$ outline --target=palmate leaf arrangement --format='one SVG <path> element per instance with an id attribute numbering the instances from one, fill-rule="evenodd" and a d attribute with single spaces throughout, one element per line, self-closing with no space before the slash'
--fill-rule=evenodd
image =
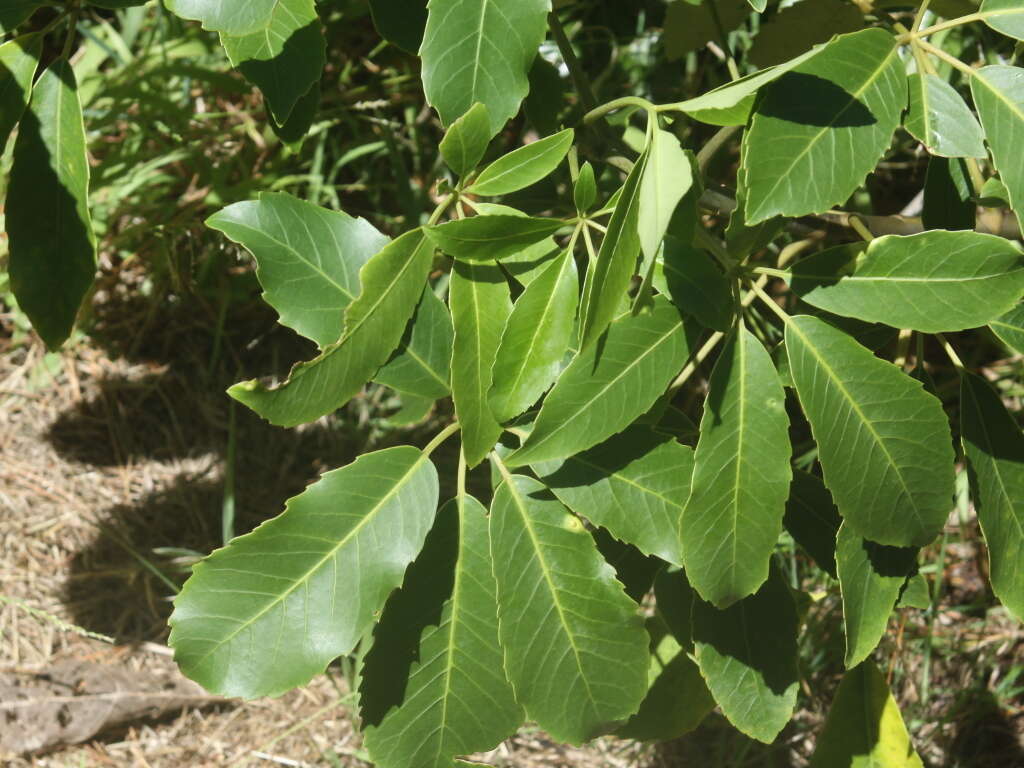
<path id="1" fill-rule="evenodd" d="M 175 602 L 170 641 L 182 670 L 213 692 L 240 697 L 276 695 L 307 682 L 335 659 L 363 648 L 360 711 L 368 753 L 379 766 L 438 768 L 496 746 L 528 718 L 563 742 L 580 743 L 602 734 L 665 740 L 692 730 L 715 706 L 739 731 L 772 742 L 793 715 L 799 684 L 796 641 L 807 601 L 772 560 L 784 529 L 841 587 L 848 667 L 817 745 L 812 765 L 921 766 L 884 677 L 870 661 L 895 605 L 921 587 L 917 552 L 938 536 L 951 510 L 957 457 L 962 454 L 990 558 L 992 590 L 1012 615 L 1024 617 L 1024 436 L 994 388 L 964 366 L 944 334 L 988 325 L 1010 348 L 1024 352 L 1024 251 L 1011 238 L 974 231 L 977 195 L 997 182 L 1017 219 L 1024 216 L 1024 69 L 999 63 L 973 68 L 931 42 L 939 33 L 972 21 L 1024 40 L 1024 1 L 985 0 L 978 12 L 925 26 L 926 3 L 908 28 L 881 11 L 811 50 L 681 103 L 655 105 L 632 95 L 590 110 L 581 126 L 612 132 L 604 121 L 620 110 L 647 121 L 638 156 L 580 163 L 572 127 L 552 133 L 479 167 L 489 145 L 529 93 L 529 70 L 548 29 L 565 36 L 547 0 L 430 0 L 421 37 L 414 11 L 380 0 L 371 4 L 381 34 L 421 56 L 425 95 L 448 130 L 439 149 L 456 182 L 440 184 L 440 202 L 422 225 L 390 240 L 367 222 L 278 193 L 227 206 L 207 223 L 254 254 L 265 298 L 285 325 L 318 344 L 319 352 L 275 386 L 249 380 L 229 394 L 275 425 L 299 426 L 337 410 L 373 380 L 421 407 L 451 396 L 456 419 L 422 449 L 404 445 L 376 451 L 323 475 L 279 515 L 200 562 Z M 66 56 L 33 82 L 39 38 L 28 35 L 1 46 L 4 139 L 25 105 L 8 202 L 12 281 L 23 305 L 51 345 L 65 338 L 93 271 L 81 118 Z M 298 110 L 324 62 L 312 0 L 167 0 L 170 10 L 220 32 L 234 64 L 277 62 L 280 78 L 251 67 L 277 123 Z M 875 236 L 862 219 L 836 213 L 865 240 L 817 250 L 815 238 L 796 239 L 794 218 L 822 214 L 849 199 L 884 155 L 901 124 L 933 155 L 926 187 L 925 232 Z M 739 129 L 743 136 L 735 205 L 723 234 L 700 222 L 708 158 Z M 923 334 L 932 334 L 961 375 L 959 442 L 921 364 Z M 531 214 L 494 202 L 568 168 L 571 184 L 562 207 Z M 62 248 L 39 238 L 38 200 L 55 189 L 71 196 Z M 462 444 L 453 500 L 441 499 L 432 451 L 457 434 Z M 677 406 L 704 360 L 714 361 L 698 430 Z M 682 147 L 675 131 L 690 119 L 723 128 L 698 154 Z M 67 283 L 59 312 L 32 304 L 55 262 Z M 467 471 L 489 461 L 494 493 L 477 499 L 467 491 Z M 910 374 L 877 353 L 895 345 L 900 364 L 915 332 L 919 366 Z M 980 122 L 936 64 L 968 86 Z M 796 456 L 790 437 L 809 427 L 813 451 Z M 617 191 L 602 200 L 599 189 L 621 171 Z M 707 11 L 675 1 L 669 14 Z M 284 45 L 297 34 L 310 35 L 311 45 Z"/>

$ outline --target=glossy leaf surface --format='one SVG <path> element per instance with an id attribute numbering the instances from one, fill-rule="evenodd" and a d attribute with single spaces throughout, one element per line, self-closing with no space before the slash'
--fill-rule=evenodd
<path id="1" fill-rule="evenodd" d="M 206 224 L 252 252 L 257 264 L 257 276 L 263 289 L 263 299 L 277 311 L 281 322 L 324 348 L 338 340 L 342 335 L 345 308 L 360 294 L 359 273 L 364 264 L 388 243 L 388 239 L 363 219 L 323 208 L 283 193 L 263 193 L 258 200 L 232 204 L 210 217 Z"/>
<path id="2" fill-rule="evenodd" d="M 985 24 L 1001 33 L 1020 40 L 1024 40 L 1024 4 L 1017 0 L 984 0 L 981 5 L 980 15 Z"/>
<path id="3" fill-rule="evenodd" d="M 1024 170 L 1019 149 L 1024 139 L 1024 68 L 999 65 L 992 65 L 976 70 L 971 80 L 971 90 L 993 159 L 1007 190 L 1010 202 L 1019 222 L 1024 220 Z"/>
<path id="4" fill-rule="evenodd" d="M 833 313 L 900 328 L 908 328 L 928 333 L 956 331 L 980 326 L 998 317 L 1016 305 L 1024 291 L 1024 251 L 1011 241 L 987 233 L 938 231 L 908 236 L 886 236 L 874 239 L 865 250 L 860 246 L 842 246 L 824 251 L 800 262 L 793 267 L 791 287 L 806 303 Z"/>
<path id="5" fill-rule="evenodd" d="M 780 533 L 791 480 L 790 455 L 785 396 L 769 354 L 750 332 L 741 327 L 729 340 L 713 368 L 695 455 L 692 485 L 681 523 L 684 562 L 690 582 L 703 599 L 722 609 L 755 592 L 768 577 L 770 557 Z"/>
<path id="6" fill-rule="evenodd" d="M 264 30 L 270 23 L 276 8 L 281 0 L 165 0 L 168 9 L 182 18 L 201 22 L 204 29 L 221 32 L 228 35 L 248 35 Z"/>
<path id="7" fill-rule="evenodd" d="M 450 125 L 476 102 L 486 104 L 493 136 L 519 109 L 520 103 L 528 91 L 528 72 L 545 35 L 547 14 L 551 9 L 550 0 L 430 0 L 423 42 L 419 52 L 422 62 L 422 76 L 427 102 L 435 108 L 445 125 Z"/>
<path id="8" fill-rule="evenodd" d="M 795 216 L 824 211 L 846 200 L 863 181 L 886 150 L 906 104 L 906 77 L 893 35 L 878 27 L 841 36 L 823 47 L 816 54 L 771 84 L 754 114 L 745 138 L 744 168 L 747 186 L 746 214 L 749 225 L 780 215 Z"/>
<path id="9" fill-rule="evenodd" d="M 845 520 L 863 537 L 892 546 L 924 546 L 941 530 L 952 504 L 954 456 L 948 422 L 939 401 L 924 391 L 920 383 L 903 374 L 897 367 L 877 357 L 841 331 L 811 316 L 796 316 L 787 323 L 785 339 L 792 378 L 817 443 L 824 480 Z"/>
<path id="10" fill-rule="evenodd" d="M 502 430 L 489 405 L 488 394 L 493 382 L 492 368 L 507 320 L 512 310 L 508 284 L 498 265 L 462 263 L 456 262 L 452 273 L 449 302 L 455 329 L 452 363 L 452 391 L 457 418 L 460 424 L 464 456 L 471 467 L 479 463 L 493 447 Z"/>
<path id="11" fill-rule="evenodd" d="M 505 665 L 517 697 L 529 716 L 556 739 L 578 744 L 609 730 L 636 711 L 647 690 L 648 642 L 636 604 L 625 594 L 612 569 L 599 554 L 587 529 L 534 479 L 511 475 L 497 488 L 490 512 L 491 547 L 498 595 L 499 634 L 505 653 Z"/>
<path id="12" fill-rule="evenodd" d="M 486 196 L 495 196 L 508 194 L 532 185 L 552 173 L 561 163 L 573 142 L 574 132 L 571 128 L 528 144 L 500 157 L 484 169 L 468 189 L 468 193 Z"/>
<path id="13" fill-rule="evenodd" d="M 474 497 L 463 497 L 443 505 L 421 553 L 407 573 L 403 587 L 390 598 L 375 633 L 376 638 L 364 665 L 361 696 L 366 748 L 379 768 L 450 768 L 453 756 L 489 750 L 514 733 L 523 716 L 504 673 L 502 652 L 498 642 L 497 604 L 490 557 L 487 511 Z"/>
<path id="14" fill-rule="evenodd" d="M 905 128 L 926 147 L 931 154 L 947 157 L 968 157 L 983 158 L 987 156 L 981 126 L 955 89 L 947 81 L 935 74 L 920 73 L 909 76 L 910 106 L 904 121 Z"/>
<path id="15" fill-rule="evenodd" d="M 281 426 L 294 426 L 312 421 L 339 408 L 358 392 L 388 358 L 400 342 L 407 322 L 414 312 L 432 261 L 433 247 L 420 230 L 414 230 L 393 241 L 368 261 L 360 271 L 361 293 L 345 310 L 345 327 L 340 340 L 326 347 L 316 359 L 295 365 L 286 381 L 272 390 L 255 381 L 242 382 L 229 389 L 229 394 L 272 423 Z"/>
<path id="16" fill-rule="evenodd" d="M 642 250 L 647 264 L 656 257 L 677 205 L 693 184 L 693 173 L 690 158 L 681 146 L 675 135 L 663 130 L 655 130 L 652 136 L 639 188 L 638 213 L 637 223 Z"/>
<path id="17" fill-rule="evenodd" d="M 529 284 L 516 302 L 509 317 L 494 359 L 489 404 L 496 420 L 504 422 L 520 414 L 534 404 L 558 376 L 562 361 L 573 337 L 579 292 L 576 264 L 572 252 L 566 251 Z"/>
<path id="18" fill-rule="evenodd" d="M 434 467 L 417 448 L 401 446 L 364 455 L 348 466 L 324 474 L 317 483 L 287 502 L 285 512 L 212 554 L 194 567 L 191 577 L 176 599 L 169 644 L 175 649 L 175 660 L 186 674 L 212 692 L 247 698 L 279 694 L 307 682 L 337 656 L 349 653 L 369 627 L 391 591 L 401 583 L 407 566 L 419 551 L 435 517 L 439 482 Z"/>
<path id="19" fill-rule="evenodd" d="M 55 350 L 69 337 L 81 305 L 92 284 L 96 268 L 96 248 L 88 202 L 90 172 L 82 112 L 75 75 L 69 61 L 59 58 L 37 79 L 28 109 L 21 116 L 6 200 L 6 227 L 9 240 L 9 273 L 11 286 L 20 306 L 48 347 Z"/>
<path id="20" fill-rule="evenodd" d="M 693 450 L 669 437 L 642 426 L 635 426 L 593 448 L 565 459 L 533 463 L 532 468 L 544 484 L 568 507 L 579 515 L 606 529 L 619 540 L 676 565 L 682 565 L 679 526 L 690 485 L 693 463 Z"/>
<path id="21" fill-rule="evenodd" d="M 517 465 L 564 458 L 591 447 L 626 428 L 633 420 L 648 410 L 689 356 L 690 346 L 681 316 L 672 304 L 657 296 L 652 310 L 638 315 L 625 315 L 611 325 L 602 343 L 585 348 L 574 357 L 545 399 L 530 436 L 509 461 Z"/>

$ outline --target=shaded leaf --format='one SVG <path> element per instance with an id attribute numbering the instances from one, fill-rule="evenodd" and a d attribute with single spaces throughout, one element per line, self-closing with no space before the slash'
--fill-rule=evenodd
<path id="1" fill-rule="evenodd" d="M 546 32 L 546 15 L 551 9 L 550 0 L 430 0 L 423 42 L 419 52 L 422 62 L 422 76 L 427 102 L 437 110 L 443 124 L 449 125 L 477 102 L 487 105 L 493 136 L 519 109 L 520 103 L 528 91 L 528 73 Z"/>
<path id="2" fill-rule="evenodd" d="M 393 357 L 374 374 L 374 380 L 405 394 L 435 400 L 447 396 L 450 392 L 450 379 L 454 330 L 450 314 L 444 302 L 439 299 L 428 284 L 424 289 L 420 302 Z"/>
<path id="3" fill-rule="evenodd" d="M 479 463 L 493 447 L 503 430 L 492 413 L 488 401 L 488 393 L 492 385 L 492 367 L 508 317 L 512 311 L 509 286 L 499 267 L 495 265 L 456 262 L 452 273 L 449 300 L 455 331 L 452 361 L 452 391 L 457 418 L 460 423 L 464 457 L 471 467 Z"/>
<path id="4" fill-rule="evenodd" d="M 999 396 L 985 380 L 967 372 L 961 379 L 961 425 L 964 450 L 969 464 L 972 495 L 989 553 L 990 579 L 994 593 L 1018 620 L 1024 620 L 1024 570 L 1020 567 L 1024 554 L 1024 438 L 1019 427 L 1003 405 Z"/>
<path id="5" fill-rule="evenodd" d="M 610 327 L 604 340 L 577 353 L 546 397 L 531 433 L 523 446 L 507 460 L 516 465 L 563 458 L 587 449 L 626 428 L 634 419 L 648 410 L 689 357 L 690 345 L 682 319 L 673 305 L 662 297 L 656 297 L 651 312 L 620 317 Z"/>
<path id="6" fill-rule="evenodd" d="M 772 575 L 757 592 L 722 611 L 699 599 L 694 600 L 692 621 L 696 660 L 708 687 L 727 719 L 742 733 L 765 743 L 771 743 L 793 715 L 798 687 L 797 648 L 798 617 L 792 595 L 778 571 L 774 568 Z"/>
<path id="7" fill-rule="evenodd" d="M 439 146 L 440 151 L 445 161 L 455 174 L 462 177 L 474 170 L 483 157 L 492 136 L 487 108 L 483 103 L 476 103 L 467 112 L 454 122 L 445 134 Z"/>
<path id="8" fill-rule="evenodd" d="M 835 35 L 856 31 L 864 26 L 864 15 L 858 6 L 835 0 L 815 0 L 804 5 L 794 4 L 781 9 L 772 17 L 761 24 L 748 54 L 751 61 L 760 67 L 783 65 L 797 54 L 803 54 L 817 44 L 826 43 Z"/>
<path id="9" fill-rule="evenodd" d="M 879 359 L 845 333 L 812 316 L 796 316 L 787 323 L 785 339 L 793 381 L 817 444 L 824 480 L 845 520 L 863 537 L 892 546 L 924 546 L 940 531 L 952 506 L 954 457 L 949 427 L 940 402 L 891 363 Z"/>
<path id="10" fill-rule="evenodd" d="M 342 212 L 329 210 L 283 193 L 262 193 L 259 199 L 230 205 L 207 219 L 206 225 L 225 234 L 231 240 L 244 246 L 255 258 L 264 300 L 277 311 L 281 322 L 324 348 L 341 338 L 344 322 L 344 311 L 360 292 L 359 271 L 367 261 L 387 245 L 388 239 L 362 218 L 353 218 Z"/>
<path id="11" fill-rule="evenodd" d="M 663 130 L 654 130 L 638 191 L 638 218 L 637 223 L 641 247 L 646 262 L 653 262 L 658 252 L 676 207 L 693 184 L 693 171 L 690 158 L 681 146 L 675 135 Z"/>
<path id="12" fill-rule="evenodd" d="M 804 301 L 820 309 L 870 322 L 880 322 L 896 328 L 908 328 L 927 333 L 954 331 L 981 326 L 1012 308 L 1024 293 L 1024 252 L 1013 242 L 997 236 L 972 232 L 952 232 L 939 230 L 907 236 L 883 236 L 872 241 L 865 249 L 860 244 L 829 249 L 801 261 L 792 268 L 791 288 Z"/>
<path id="13" fill-rule="evenodd" d="M 745 212 L 748 224 L 755 224 L 777 215 L 797 216 L 824 211 L 846 200 L 860 185 L 888 147 L 906 102 L 906 79 L 893 34 L 877 27 L 838 37 L 800 65 L 769 85 L 751 120 L 744 138 L 744 157 L 747 193 Z"/>
<path id="14" fill-rule="evenodd" d="M 624 593 L 610 566 L 602 559 L 585 527 L 534 479 L 509 475 L 496 491 L 490 514 L 491 549 L 498 594 L 499 635 L 505 654 L 505 666 L 517 697 L 529 716 L 557 740 L 578 744 L 609 730 L 636 711 L 647 689 L 648 641 L 635 603 Z"/>
<path id="15" fill-rule="evenodd" d="M 1020 353 L 1024 353 L 1024 304 L 1018 304 L 1015 308 L 989 323 L 989 326 L 999 339 L 1011 349 Z"/>
<path id="16" fill-rule="evenodd" d="M 712 372 L 694 460 L 693 480 L 681 523 L 684 562 L 690 582 L 703 599 L 722 609 L 755 592 L 768 577 L 770 558 L 780 533 L 792 476 L 785 395 L 768 352 L 752 334 L 741 326 L 729 339 Z"/>
<path id="17" fill-rule="evenodd" d="M 579 295 L 578 277 L 573 253 L 568 250 L 528 285 L 513 307 L 494 358 L 489 403 L 495 418 L 502 423 L 518 415 L 534 404 L 558 376 L 562 361 L 572 339 Z"/>
<path id="18" fill-rule="evenodd" d="M 837 578 L 835 557 L 836 553 L 836 539 L 842 520 L 829 492 L 820 478 L 809 473 L 794 469 L 793 480 L 783 522 L 785 527 L 794 539 L 815 561 L 819 568 Z"/>
<path id="19" fill-rule="evenodd" d="M 668 437 L 641 426 L 634 426 L 595 447 L 562 460 L 534 462 L 532 468 L 544 484 L 567 506 L 579 515 L 605 528 L 619 540 L 631 544 L 644 553 L 678 565 L 682 563 L 679 535 L 680 520 L 689 490 L 693 464 L 693 450 Z"/>
<path id="20" fill-rule="evenodd" d="M 88 205 L 89 169 L 82 111 L 72 65 L 65 59 L 58 59 L 37 79 L 28 109 L 22 115 L 15 145 L 6 202 L 6 227 L 9 240 L 9 274 L 11 287 L 22 309 L 49 348 L 56 349 L 69 337 L 81 305 L 92 285 L 96 268 L 96 247 Z"/>
<path id="21" fill-rule="evenodd" d="M 733 296 L 730 282 L 707 253 L 670 235 L 665 238 L 663 250 L 655 265 L 654 285 L 659 292 L 669 297 L 681 312 L 692 316 L 703 326 L 724 332 L 729 330 L 733 321 Z"/>
<path id="22" fill-rule="evenodd" d="M 842 597 L 846 645 L 845 665 L 852 668 L 864 661 L 872 652 L 885 632 L 889 618 L 901 591 L 915 565 L 918 550 L 914 548 L 887 547 L 865 539 L 845 524 L 840 527 L 837 537 L 835 555 Z"/>
<path id="23" fill-rule="evenodd" d="M 406 567 L 418 553 L 435 517 L 438 492 L 437 471 L 421 451 L 402 445 L 364 455 L 346 467 L 323 474 L 317 482 L 286 503 L 285 512 L 199 562 L 175 601 L 169 643 L 183 672 L 210 691 L 246 698 L 279 694 L 309 681 L 338 656 L 349 653 L 374 621 L 390 592 L 402 582 Z"/>
<path id="24" fill-rule="evenodd" d="M 21 118 L 31 98 L 32 81 L 37 69 L 42 48 L 43 35 L 32 34 L 19 37 L 0 45 L 0 154 L 2 154 L 11 132 Z"/>
<path id="25" fill-rule="evenodd" d="M 584 162 L 580 169 L 578 177 L 574 185 L 574 203 L 578 212 L 584 213 L 590 210 L 596 201 L 597 197 L 597 190 L 593 166 L 588 162 Z"/>
<path id="26" fill-rule="evenodd" d="M 692 4 L 688 2 L 669 2 L 666 8 L 662 40 L 667 58 L 671 61 L 681 58 L 691 51 L 702 47 L 709 41 L 719 42 L 721 36 L 709 3 Z M 751 13 L 747 0 L 721 0 L 714 4 L 723 33 L 728 33 L 740 26 Z"/>
<path id="27" fill-rule="evenodd" d="M 460 260 L 478 262 L 499 260 L 517 254 L 528 247 L 544 240 L 564 226 L 561 220 L 506 214 L 476 216 L 429 227 L 425 230 L 430 240 L 444 252 Z"/>
<path id="28" fill-rule="evenodd" d="M 922 220 L 925 229 L 970 230 L 975 228 L 977 211 L 973 196 L 973 190 L 964 160 L 939 157 L 930 157 L 924 185 Z"/>
<path id="29" fill-rule="evenodd" d="M 427 0 L 370 0 L 369 4 L 374 24 L 380 35 L 385 39 L 410 54 L 417 54 L 422 43 L 427 17 Z"/>
<path id="30" fill-rule="evenodd" d="M 399 344 L 407 322 L 414 312 L 432 262 L 433 247 L 418 228 L 389 243 L 360 269 L 361 293 L 345 310 L 345 327 L 340 340 L 326 347 L 317 358 L 296 365 L 285 382 L 270 390 L 257 381 L 242 382 L 230 388 L 228 393 L 270 422 L 280 426 L 294 426 L 312 421 L 341 407 L 371 378 Z"/>
<path id="31" fill-rule="evenodd" d="M 380 768 L 450 768 L 453 756 L 489 750 L 514 733 L 523 716 L 505 676 L 501 649 L 498 643 L 497 606 L 489 547 L 487 511 L 474 497 L 462 497 L 443 506 L 418 558 L 408 570 L 403 587 L 390 598 L 375 632 L 375 641 L 365 659 L 360 696 L 366 749 Z"/>

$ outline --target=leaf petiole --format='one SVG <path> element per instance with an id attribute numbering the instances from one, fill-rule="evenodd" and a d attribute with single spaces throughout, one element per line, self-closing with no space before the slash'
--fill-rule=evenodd
<path id="1" fill-rule="evenodd" d="M 782 320 L 784 324 L 788 324 L 791 319 L 790 315 L 782 309 L 774 299 L 765 292 L 761 286 L 760 281 L 751 283 L 751 290 Z"/>
<path id="2" fill-rule="evenodd" d="M 460 430 L 460 425 L 457 421 L 447 426 L 432 439 L 422 450 L 422 455 L 424 459 L 428 458 L 446 439 L 455 433 Z"/>

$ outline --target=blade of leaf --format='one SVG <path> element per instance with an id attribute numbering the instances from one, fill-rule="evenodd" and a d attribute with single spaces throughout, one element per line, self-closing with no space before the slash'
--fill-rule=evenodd
<path id="1" fill-rule="evenodd" d="M 452 390 L 456 413 L 461 428 L 464 456 L 471 467 L 479 463 L 493 447 L 503 430 L 488 405 L 488 393 L 492 384 L 492 367 L 507 320 L 512 311 L 509 286 L 500 268 L 496 265 L 456 262 L 452 273 L 449 301 L 455 329 L 452 363 Z"/>
<path id="2" fill-rule="evenodd" d="M 407 572 L 403 587 L 390 598 L 375 632 L 375 641 L 365 660 L 360 697 L 366 749 L 379 768 L 450 768 L 454 756 L 489 750 L 514 733 L 524 717 L 504 673 L 502 651 L 498 641 L 497 603 L 489 549 L 487 510 L 472 496 L 444 504 L 420 555 Z"/>
<path id="3" fill-rule="evenodd" d="M 994 593 L 1018 620 L 1024 620 L 1024 571 L 1021 567 L 1024 546 L 1024 437 L 998 395 L 986 381 L 968 372 L 961 380 L 961 425 L 963 446 L 971 471 L 969 476 L 976 509 L 989 553 L 991 582 Z"/>
<path id="4" fill-rule="evenodd" d="M 490 514 L 491 554 L 497 586 L 500 641 L 505 653 L 505 667 L 518 699 L 529 716 L 557 740 L 579 744 L 609 730 L 636 711 L 646 692 L 648 660 L 647 637 L 635 603 L 625 594 L 611 567 L 602 559 L 585 527 L 534 479 L 508 475 L 496 491 Z M 566 699 L 575 703 L 566 708 Z"/>
<path id="5" fill-rule="evenodd" d="M 38 66 L 42 48 L 43 35 L 31 34 L 16 38 L 0 45 L 0 154 L 2 154 L 11 132 L 21 118 L 31 98 L 32 82 Z"/>
<path id="6" fill-rule="evenodd" d="M 983 133 L 976 119 L 954 87 L 938 75 L 918 72 L 909 76 L 910 106 L 904 121 L 904 127 L 927 148 L 931 154 L 947 157 L 964 157 L 987 158 Z"/>
<path id="7" fill-rule="evenodd" d="M 532 185 L 552 173 L 564 159 L 573 141 L 574 135 L 573 129 L 566 129 L 560 132 L 528 144 L 500 157 L 483 170 L 466 192 L 483 196 L 496 196 L 508 194 Z"/>
<path id="8" fill-rule="evenodd" d="M 1020 147 L 1024 141 L 1024 68 L 996 65 L 976 69 L 971 81 L 971 90 L 993 159 L 1007 190 L 1011 206 L 1019 222 L 1024 222 L 1024 167 L 1020 162 Z"/>
<path id="9" fill-rule="evenodd" d="M 865 538 L 892 546 L 925 546 L 941 529 L 952 505 L 954 456 L 948 423 L 940 402 L 892 364 L 878 358 L 839 329 L 811 316 L 796 316 L 787 323 L 785 338 L 791 373 L 802 406 L 817 442 L 824 480 L 845 520 Z"/>
<path id="10" fill-rule="evenodd" d="M 476 102 L 469 110 L 451 125 L 439 145 L 440 152 L 448 165 L 456 175 L 462 177 L 473 171 L 483 157 L 492 136 L 490 129 L 490 121 L 486 105 Z"/>
<path id="11" fill-rule="evenodd" d="M 818 566 L 836 578 L 836 539 L 842 520 L 829 492 L 820 478 L 799 470 L 793 470 L 793 479 L 784 519 L 784 526 L 797 543 L 814 559 Z"/>
<path id="12" fill-rule="evenodd" d="M 906 78 L 894 36 L 881 28 L 870 28 L 836 38 L 806 61 L 769 85 L 744 137 L 744 158 L 747 189 L 746 212 L 747 224 L 755 224 L 777 215 L 798 216 L 820 212 L 846 200 L 858 187 L 888 147 L 906 104 Z"/>
<path id="13" fill-rule="evenodd" d="M 1024 249 L 1005 238 L 973 232 L 936 230 L 908 236 L 889 235 L 874 239 L 864 251 L 861 245 L 832 248 L 802 260 L 792 268 L 791 289 L 810 305 L 841 315 L 927 333 L 958 331 L 983 325 L 1013 308 L 1024 293 Z"/>
<path id="14" fill-rule="evenodd" d="M 1011 349 L 1015 351 L 1024 353 L 1024 304 L 1018 304 L 1015 308 L 995 320 L 990 322 L 989 326 L 999 339 Z"/>
<path id="15" fill-rule="evenodd" d="M 273 424 L 281 426 L 295 426 L 312 421 L 341 407 L 371 378 L 399 344 L 407 322 L 414 312 L 432 263 L 433 246 L 420 230 L 413 230 L 393 241 L 367 262 L 360 271 L 361 294 L 346 308 L 344 333 L 339 341 L 326 347 L 316 359 L 295 365 L 287 381 L 272 390 L 256 381 L 241 382 L 230 388 L 227 393 Z"/>
<path id="16" fill-rule="evenodd" d="M 437 110 L 443 124 L 449 125 L 477 102 L 486 104 L 491 123 L 490 135 L 498 133 L 509 118 L 515 115 L 529 89 L 527 76 L 538 49 L 545 36 L 547 14 L 551 9 L 550 0 L 430 0 L 423 42 L 419 52 L 422 60 L 422 78 L 427 102 Z"/>
<path id="17" fill-rule="evenodd" d="M 531 433 L 520 449 L 506 460 L 515 465 L 564 458 L 591 447 L 626 428 L 635 418 L 647 411 L 664 391 L 671 379 L 682 367 L 690 353 L 689 339 L 679 312 L 669 301 L 660 296 L 655 298 L 652 311 L 646 313 L 621 317 L 612 324 L 602 342 L 583 349 L 570 362 L 546 397 Z"/>
<path id="18" fill-rule="evenodd" d="M 835 555 L 837 572 L 842 596 L 846 646 L 845 664 L 849 670 L 864 661 L 872 652 L 885 632 L 891 614 L 901 591 L 915 565 L 918 550 L 914 548 L 887 547 L 865 539 L 844 523 L 837 534 Z"/>
<path id="19" fill-rule="evenodd" d="M 722 609 L 755 592 L 768 577 L 770 558 L 779 536 L 792 477 L 785 395 L 768 352 L 750 332 L 741 327 L 729 339 L 712 372 L 695 455 L 692 485 L 681 523 L 684 564 L 691 583 L 703 599 Z"/>
<path id="20" fill-rule="evenodd" d="M 780 573 L 774 567 L 772 574 L 758 592 L 721 611 L 699 599 L 695 599 L 692 616 L 695 657 L 707 685 L 726 718 L 741 732 L 764 743 L 771 743 L 789 720 L 794 711 L 798 686 L 797 651 L 798 618 L 794 601 Z"/>
<path id="21" fill-rule="evenodd" d="M 257 260 L 257 276 L 264 291 L 261 297 L 278 312 L 282 324 L 313 340 L 322 349 L 339 340 L 342 334 L 345 310 L 360 292 L 359 271 L 367 261 L 387 245 L 388 239 L 365 220 L 320 207 L 283 193 L 263 193 L 258 200 L 232 204 L 207 219 L 206 225 L 225 234 L 231 240 L 244 246 Z"/>
<path id="22" fill-rule="evenodd" d="M 638 191 L 638 229 L 641 246 L 646 261 L 653 261 L 657 255 L 676 207 L 693 184 L 692 168 L 690 160 L 675 135 L 663 130 L 654 130 Z"/>
<path id="23" fill-rule="evenodd" d="M 435 400 L 445 397 L 450 393 L 451 364 L 454 332 L 451 317 L 445 303 L 435 295 L 428 284 L 424 289 L 420 302 L 400 344 L 391 359 L 374 374 L 374 380 L 404 394 Z"/>
<path id="24" fill-rule="evenodd" d="M 455 258 L 469 262 L 491 262 L 515 255 L 530 246 L 544 240 L 564 226 L 561 220 L 517 215 L 498 214 L 476 216 L 429 227 L 425 231 L 438 248 Z"/>
<path id="25" fill-rule="evenodd" d="M 406 567 L 416 557 L 434 520 L 438 494 L 437 471 L 422 452 L 406 445 L 365 454 L 348 466 L 324 474 L 320 480 L 286 503 L 285 512 L 212 554 L 194 567 L 192 575 L 176 598 L 169 643 L 183 672 L 212 692 L 246 698 L 279 694 L 307 682 L 337 656 L 349 653 L 372 624 L 390 592 L 402 582 Z"/>
<path id="26" fill-rule="evenodd" d="M 859 766 L 875 768 L 923 768 L 923 763 L 914 750 L 898 707 L 882 675 L 872 662 L 866 662 L 844 674 L 811 761 L 811 768 L 832 768 L 836 766 Z"/>
<path id="27" fill-rule="evenodd" d="M 20 306 L 50 349 L 57 349 L 70 334 L 81 305 L 93 282 L 96 269 L 96 248 L 88 202 L 90 172 L 82 112 L 76 79 L 70 62 L 59 58 L 37 79 L 28 109 L 22 115 L 15 144 L 6 204 L 6 227 L 9 240 L 9 274 L 11 287 Z"/>
<path id="28" fill-rule="evenodd" d="M 573 337 L 579 292 L 576 264 L 571 251 L 566 251 L 560 258 L 548 265 L 538 278 L 530 283 L 516 302 L 509 317 L 494 359 L 489 400 L 492 413 L 499 422 L 504 422 L 520 414 L 536 402 L 558 376 L 562 361 Z"/>
<path id="29" fill-rule="evenodd" d="M 221 32 L 230 35 L 246 35 L 258 32 L 269 25 L 275 9 L 280 0 L 165 0 L 168 10 L 184 19 L 199 21 L 206 30 Z"/>
<path id="30" fill-rule="evenodd" d="M 642 552 L 678 565 L 682 563 L 678 529 L 689 487 L 693 464 L 693 450 L 668 437 L 641 426 L 635 426 L 591 449 L 562 460 L 534 462 L 531 467 L 545 485 L 568 507 L 579 515 L 606 529 L 619 540 L 635 546 Z"/>
<path id="31" fill-rule="evenodd" d="M 1024 40 L 1024 4 L 1019 0 L 984 0 L 981 5 L 979 15 L 986 25 L 1001 33 L 1019 40 Z"/>

